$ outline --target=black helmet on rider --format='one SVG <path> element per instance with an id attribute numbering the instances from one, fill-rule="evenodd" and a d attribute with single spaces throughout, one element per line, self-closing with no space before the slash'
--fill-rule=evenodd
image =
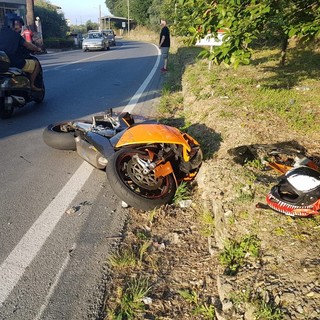
<path id="1" fill-rule="evenodd" d="M 14 29 L 14 23 L 15 21 L 19 21 L 22 27 L 23 25 L 24 27 L 24 21 L 20 16 L 15 13 L 11 12 L 7 12 L 5 16 L 5 21 L 4 26 L 10 28 Z"/>

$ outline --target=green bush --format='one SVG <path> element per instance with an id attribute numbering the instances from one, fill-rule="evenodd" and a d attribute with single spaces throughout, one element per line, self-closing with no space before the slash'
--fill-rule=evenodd
<path id="1" fill-rule="evenodd" d="M 46 49 L 47 48 L 58 49 L 69 49 L 75 47 L 75 44 L 73 39 L 59 38 L 48 38 L 44 41 Z"/>

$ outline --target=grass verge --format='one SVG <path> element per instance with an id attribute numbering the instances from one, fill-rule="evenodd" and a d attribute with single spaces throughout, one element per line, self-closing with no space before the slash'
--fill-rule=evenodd
<path id="1" fill-rule="evenodd" d="M 290 272 L 288 265 L 294 265 L 295 255 L 309 244 L 316 244 L 320 237 L 316 231 L 319 226 L 319 219 L 309 220 L 299 220 L 254 210 L 254 203 L 261 201 L 277 178 L 266 176 L 261 161 L 252 161 L 243 166 L 237 166 L 227 161 L 224 149 L 234 147 L 242 143 L 267 143 L 296 139 L 312 151 L 318 150 L 320 141 L 319 82 L 320 59 L 317 51 L 301 51 L 293 48 L 288 52 L 289 64 L 281 69 L 277 65 L 279 52 L 275 50 L 257 50 L 252 64 L 235 70 L 219 66 L 209 66 L 208 61 L 198 61 L 199 48 L 185 48 L 175 42 L 169 57 L 169 71 L 166 75 L 158 111 L 160 121 L 181 128 L 201 142 L 211 180 L 206 186 L 210 198 L 220 201 L 229 218 L 215 216 L 211 207 L 207 207 L 195 188 L 192 197 L 184 185 L 176 194 L 176 202 L 192 198 L 192 207 L 182 209 L 174 204 L 146 214 L 132 210 L 130 214 L 131 218 L 124 242 L 110 262 L 113 278 L 106 306 L 106 319 L 214 319 L 216 310 L 222 309 L 214 298 L 217 294 L 216 277 L 223 272 L 236 283 L 239 278 L 254 274 L 249 280 L 237 283 L 239 291 L 234 290 L 227 296 L 240 316 L 253 307 L 252 316 L 256 319 L 280 320 L 293 311 L 281 301 L 280 292 L 276 303 L 268 298 L 268 290 L 277 291 L 260 275 L 267 270 L 271 273 L 279 269 L 285 274 Z M 223 219 L 227 220 L 225 234 L 224 248 L 218 250 L 215 242 L 219 238 L 218 229 Z M 284 249 L 291 259 L 282 264 L 276 259 L 284 254 Z M 255 286 L 257 282 L 268 287 L 262 295 Z M 267 261 L 263 270 L 256 260 Z M 134 286 L 126 285 L 133 280 L 137 281 Z M 295 251 L 290 249 L 290 243 L 294 243 Z M 281 285 L 286 286 L 282 278 Z"/>

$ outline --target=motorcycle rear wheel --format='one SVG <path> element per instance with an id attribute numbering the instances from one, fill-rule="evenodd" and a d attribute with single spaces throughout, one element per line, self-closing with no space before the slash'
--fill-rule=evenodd
<path id="1" fill-rule="evenodd" d="M 42 89 L 42 91 L 38 92 L 33 92 L 33 96 L 34 96 L 33 100 L 37 103 L 41 103 L 44 100 L 45 96 L 45 87 L 43 79 L 43 72 L 41 68 L 41 72 L 38 75 L 35 81 L 35 86 Z"/>
<path id="2" fill-rule="evenodd" d="M 73 127 L 67 124 L 71 121 L 67 121 L 58 123 L 51 124 L 44 129 L 43 134 L 43 139 L 46 144 L 51 147 L 56 149 L 63 150 L 76 150 L 75 131 Z M 73 120 L 76 121 L 88 123 L 93 123 L 87 120 Z"/>
<path id="3" fill-rule="evenodd" d="M 168 203 L 172 201 L 176 191 L 176 185 L 175 180 L 172 174 L 165 176 L 167 177 L 156 178 L 152 171 L 147 174 L 143 174 L 143 167 L 132 157 L 138 154 L 140 159 L 148 159 L 148 154 L 145 150 L 129 149 L 122 149 L 114 153 L 108 160 L 106 171 L 108 180 L 113 190 L 118 197 L 129 205 L 139 210 L 149 211 Z"/>

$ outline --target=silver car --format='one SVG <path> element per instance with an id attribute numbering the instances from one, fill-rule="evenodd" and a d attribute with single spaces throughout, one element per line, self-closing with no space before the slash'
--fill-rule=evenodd
<path id="1" fill-rule="evenodd" d="M 91 32 L 84 36 L 82 43 L 82 47 L 83 51 L 96 50 L 110 50 L 110 45 L 108 40 L 104 35 L 103 33 L 99 32 Z"/>

